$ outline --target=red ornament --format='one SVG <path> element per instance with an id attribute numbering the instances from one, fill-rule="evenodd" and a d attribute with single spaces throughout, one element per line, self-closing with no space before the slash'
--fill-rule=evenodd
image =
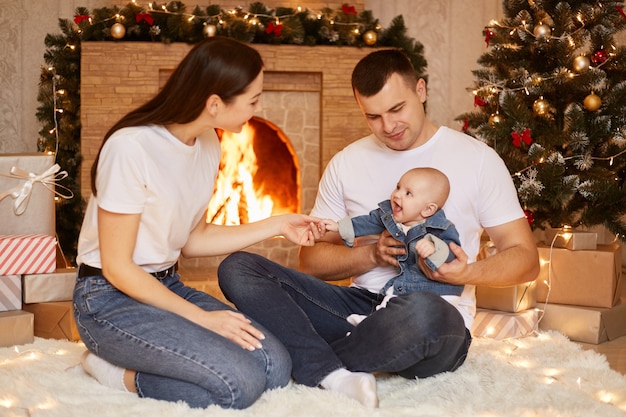
<path id="1" fill-rule="evenodd" d="M 495 32 L 490 28 L 486 28 L 485 33 L 485 39 L 486 45 L 488 48 L 491 39 L 495 34 Z"/>
<path id="2" fill-rule="evenodd" d="M 600 49 L 594 53 L 591 60 L 596 65 L 604 63 L 607 59 L 608 58 L 608 54 L 604 49 Z"/>
<path id="3" fill-rule="evenodd" d="M 475 95 L 474 98 L 474 107 L 478 106 L 483 107 L 487 105 L 487 104 L 482 98 L 477 95 Z"/>
<path id="4" fill-rule="evenodd" d="M 272 21 L 270 21 L 265 31 L 268 34 L 273 34 L 278 37 L 282 35 L 283 24 L 276 24 Z"/>
<path id="5" fill-rule="evenodd" d="M 512 132 L 511 135 L 513 138 L 513 145 L 516 147 L 520 147 L 522 141 L 528 145 L 530 145 L 532 142 L 531 132 L 529 128 L 526 128 L 521 134 L 517 132 Z"/>
<path id="6" fill-rule="evenodd" d="M 75 15 L 74 17 L 74 21 L 76 24 L 80 24 L 83 21 L 89 21 L 90 17 L 89 15 Z"/>
<path id="7" fill-rule="evenodd" d="M 355 6 L 349 6 L 346 4 L 345 4 L 341 6 L 342 10 L 346 15 L 351 14 L 356 15 L 358 14 L 356 10 Z"/>
<path id="8" fill-rule="evenodd" d="M 623 9 L 623 8 L 619 6 L 615 6 L 615 7 L 624 19 L 626 20 L 626 14 Z"/>
<path id="9" fill-rule="evenodd" d="M 462 131 L 466 133 L 469 131 L 469 121 L 466 117 L 463 122 Z"/>
<path id="10" fill-rule="evenodd" d="M 154 22 L 154 20 L 152 16 L 148 13 L 138 13 L 136 16 L 136 23 L 141 23 L 139 22 L 144 21 L 150 26 L 152 26 Z"/>
<path id="11" fill-rule="evenodd" d="M 533 213 L 529 210 L 525 209 L 524 212 L 525 217 L 531 227 L 534 222 L 534 217 Z"/>

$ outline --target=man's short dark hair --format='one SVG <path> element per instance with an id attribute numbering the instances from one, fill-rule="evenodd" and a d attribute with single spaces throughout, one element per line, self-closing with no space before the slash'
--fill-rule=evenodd
<path id="1" fill-rule="evenodd" d="M 352 73 L 352 87 L 354 93 L 358 92 L 362 96 L 369 97 L 378 94 L 392 74 L 397 73 L 402 77 L 409 88 L 415 89 L 419 78 L 408 56 L 401 49 L 385 49 L 373 52 L 361 59 L 355 67 Z"/>

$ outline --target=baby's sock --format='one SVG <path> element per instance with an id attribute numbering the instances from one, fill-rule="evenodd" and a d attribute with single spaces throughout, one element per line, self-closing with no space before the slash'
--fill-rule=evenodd
<path id="1" fill-rule="evenodd" d="M 367 407 L 374 408 L 378 408 L 378 400 L 376 384 L 376 379 L 372 374 L 359 372 L 351 372 L 344 368 L 342 368 L 332 372 L 323 379 L 320 384 L 324 389 L 345 395 L 358 401 Z"/>
<path id="2" fill-rule="evenodd" d="M 103 385 L 112 388 L 128 391 L 124 383 L 124 375 L 125 369 L 119 367 L 110 363 L 94 354 L 86 351 L 82 358 L 81 363 L 85 371 Z"/>
<path id="3" fill-rule="evenodd" d="M 350 314 L 346 319 L 348 322 L 354 326 L 356 326 L 362 322 L 367 317 L 366 315 Z"/>

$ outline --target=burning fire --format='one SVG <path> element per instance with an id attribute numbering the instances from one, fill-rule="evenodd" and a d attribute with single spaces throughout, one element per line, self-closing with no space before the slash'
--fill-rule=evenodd
<path id="1" fill-rule="evenodd" d="M 241 133 L 223 132 L 221 139 L 222 156 L 214 193 L 209 205 L 207 221 L 211 223 L 227 225 L 233 225 L 252 222 L 269 217 L 272 213 L 274 204 L 271 196 L 264 192 L 262 187 L 255 187 L 254 177 L 258 167 L 253 145 L 255 130 L 251 124 L 247 122 Z"/>

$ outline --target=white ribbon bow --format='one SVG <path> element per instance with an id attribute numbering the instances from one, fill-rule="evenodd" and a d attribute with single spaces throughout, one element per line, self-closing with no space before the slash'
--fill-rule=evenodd
<path id="1" fill-rule="evenodd" d="M 29 202 L 34 183 L 39 182 L 50 191 L 62 198 L 69 199 L 74 196 L 73 192 L 68 188 L 58 184 L 56 182 L 69 176 L 66 171 L 59 172 L 60 168 L 59 164 L 55 164 L 41 174 L 30 173 L 27 171 L 15 166 L 11 168 L 9 175 L 0 173 L 0 176 L 26 181 L 23 185 L 19 185 L 0 194 L 0 202 L 6 197 L 10 196 L 15 200 L 13 206 L 14 213 L 19 216 L 25 212 Z M 65 190 L 65 194 L 56 190 L 55 186 Z"/>

